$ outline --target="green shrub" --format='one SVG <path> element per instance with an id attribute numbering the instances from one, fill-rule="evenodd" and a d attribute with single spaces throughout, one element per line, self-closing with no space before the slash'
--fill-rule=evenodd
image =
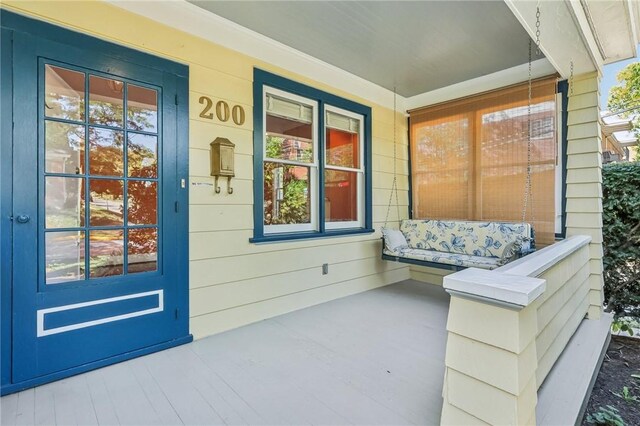
<path id="1" fill-rule="evenodd" d="M 625 423 L 623 419 L 619 414 L 618 410 L 610 405 L 605 406 L 607 407 L 599 407 L 598 411 L 594 413 L 587 416 L 587 423 L 591 424 L 613 426 L 625 426 Z"/>
<path id="2" fill-rule="evenodd" d="M 616 163 L 608 164 L 603 167 L 603 210 L 604 282 L 605 302 L 607 311 L 613 312 L 616 317 L 640 317 L 640 162 L 631 163 Z"/>

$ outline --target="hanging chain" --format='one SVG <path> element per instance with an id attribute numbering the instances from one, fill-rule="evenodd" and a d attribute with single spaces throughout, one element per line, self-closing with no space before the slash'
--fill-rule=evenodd
<path id="1" fill-rule="evenodd" d="M 541 53 L 540 46 L 540 9 L 538 4 L 536 12 L 536 34 L 535 32 L 536 38 L 536 54 L 538 57 Z"/>
<path id="2" fill-rule="evenodd" d="M 570 66 L 570 77 L 569 82 L 570 92 L 570 96 L 573 96 L 574 90 L 574 64 L 573 59 L 571 59 Z"/>
<path id="3" fill-rule="evenodd" d="M 528 95 L 527 114 L 528 118 L 527 127 L 527 161 L 525 186 L 522 215 L 522 222 L 526 222 L 527 207 L 530 206 L 531 212 L 531 222 L 535 221 L 533 196 L 532 185 L 532 150 L 531 133 L 532 89 L 532 41 L 529 39 L 528 58 Z M 540 9 L 538 5 L 536 12 L 536 53 L 540 55 Z"/>
<path id="4" fill-rule="evenodd" d="M 396 107 L 396 89 L 394 86 L 394 106 L 393 111 L 394 115 L 393 124 L 393 129 L 394 133 L 393 140 L 393 178 L 391 190 L 388 205 L 387 211 L 384 224 L 386 226 L 389 216 L 391 208 L 394 193 L 395 191 L 396 204 L 397 216 L 399 224 L 401 223 L 399 204 L 399 200 L 397 184 L 397 149 L 396 145 L 397 140 L 396 125 L 396 114 L 397 116 Z"/>

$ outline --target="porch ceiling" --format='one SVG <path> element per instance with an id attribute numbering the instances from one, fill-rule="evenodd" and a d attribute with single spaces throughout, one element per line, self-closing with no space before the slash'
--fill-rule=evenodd
<path id="1" fill-rule="evenodd" d="M 452 1 L 406 2 L 384 1 L 375 2 L 355 1 L 330 2 L 318 1 L 297 2 L 291 1 L 208 1 L 188 0 L 193 4 L 290 47 L 335 66 L 390 90 L 396 87 L 400 96 L 409 97 L 527 63 L 528 57 L 527 43 L 530 37 L 504 2 L 488 1 Z"/>

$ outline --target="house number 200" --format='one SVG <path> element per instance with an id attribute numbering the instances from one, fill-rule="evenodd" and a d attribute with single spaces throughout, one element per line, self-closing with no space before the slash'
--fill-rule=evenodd
<path id="1" fill-rule="evenodd" d="M 229 105 L 225 101 L 219 100 L 215 106 L 215 113 L 218 120 L 222 122 L 227 122 L 231 118 L 234 123 L 240 126 L 244 124 L 245 120 L 245 112 L 243 107 L 239 105 L 235 105 L 230 109 Z M 213 107 L 213 100 L 206 96 L 201 96 L 199 99 L 199 104 L 205 105 L 199 115 L 202 118 L 213 120 L 214 113 L 210 111 Z"/>

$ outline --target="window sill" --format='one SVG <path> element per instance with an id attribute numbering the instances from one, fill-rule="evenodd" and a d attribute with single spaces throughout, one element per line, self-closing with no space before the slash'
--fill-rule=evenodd
<path id="1" fill-rule="evenodd" d="M 354 235 L 369 234 L 374 233 L 375 229 L 363 228 L 357 229 L 346 229 L 330 230 L 323 232 L 318 232 L 314 231 L 310 232 L 281 233 L 258 236 L 249 239 L 249 242 L 257 244 L 268 243 L 283 242 L 297 240 L 320 239 Z"/>

